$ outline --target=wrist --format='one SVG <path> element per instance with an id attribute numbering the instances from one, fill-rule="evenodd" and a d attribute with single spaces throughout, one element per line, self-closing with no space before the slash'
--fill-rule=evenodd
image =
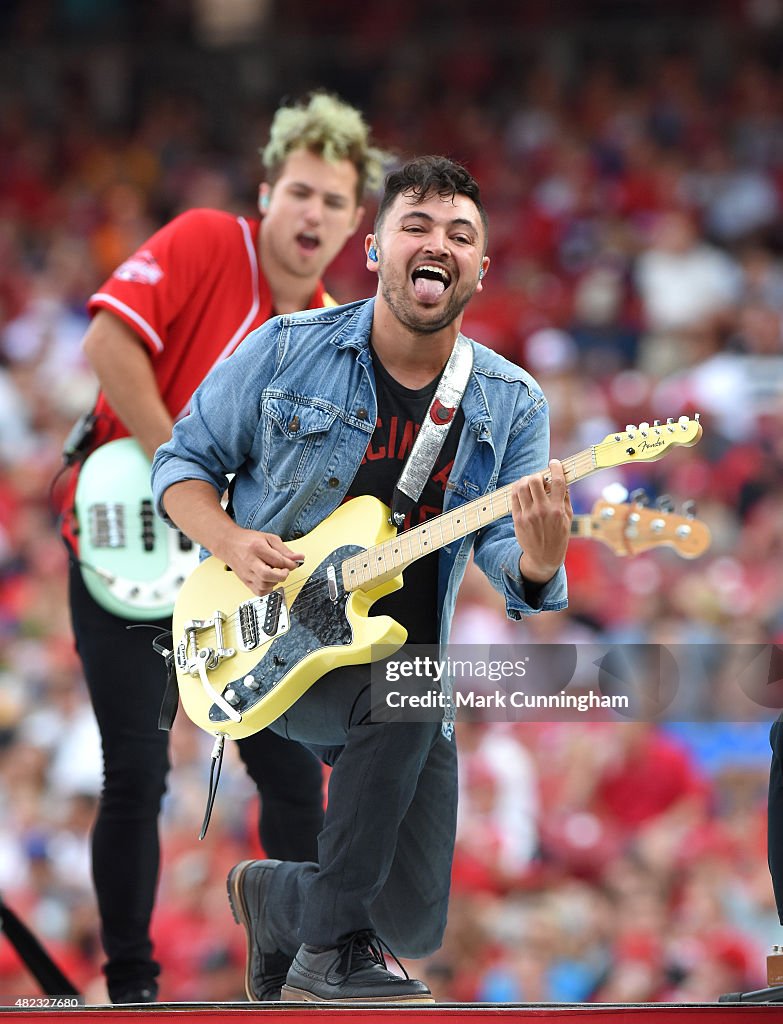
<path id="1" fill-rule="evenodd" d="M 216 529 L 212 544 L 207 544 L 206 547 L 218 558 L 233 567 L 241 537 L 246 531 L 227 516 L 227 522 L 220 522 Z"/>
<path id="2" fill-rule="evenodd" d="M 550 581 L 557 571 L 559 566 L 550 566 L 533 562 L 524 552 L 519 559 L 519 571 L 523 581 L 541 586 Z"/>

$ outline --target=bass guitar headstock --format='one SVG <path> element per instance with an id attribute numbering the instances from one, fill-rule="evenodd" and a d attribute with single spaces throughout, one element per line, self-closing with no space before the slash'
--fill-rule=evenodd
<path id="1" fill-rule="evenodd" d="M 707 524 L 695 517 L 695 505 L 690 501 L 683 506 L 683 514 L 675 514 L 667 497 L 661 496 L 656 508 L 648 508 L 643 500 L 638 499 L 620 504 L 601 499 L 597 501 L 585 519 L 589 520 L 589 530 L 579 529 L 579 536 L 589 536 L 606 544 L 619 556 L 635 555 L 647 550 L 663 546 L 672 547 L 681 557 L 691 559 L 702 555 L 711 544 L 711 535 Z"/>

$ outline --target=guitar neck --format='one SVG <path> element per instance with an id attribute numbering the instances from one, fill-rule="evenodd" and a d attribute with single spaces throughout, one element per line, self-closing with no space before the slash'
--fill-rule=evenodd
<path id="1" fill-rule="evenodd" d="M 342 563 L 343 582 L 346 590 L 351 591 L 361 588 L 368 590 L 397 575 L 414 561 L 511 513 L 513 484 L 509 484 L 400 534 L 357 555 L 351 556 Z M 570 484 L 589 475 L 597 470 L 594 449 L 588 449 L 562 461 L 566 482 Z M 549 483 L 551 475 L 547 469 L 544 474 L 545 483 Z"/>

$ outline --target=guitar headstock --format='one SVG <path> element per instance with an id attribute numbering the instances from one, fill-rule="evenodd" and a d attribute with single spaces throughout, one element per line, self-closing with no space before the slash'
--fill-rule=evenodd
<path id="1" fill-rule="evenodd" d="M 683 515 L 659 508 L 649 508 L 638 502 L 617 504 L 601 499 L 596 502 L 590 513 L 590 537 L 605 543 L 619 556 L 634 555 L 652 548 L 666 545 L 673 547 L 680 556 L 688 559 L 698 557 L 706 551 L 711 541 L 710 531 L 706 524 L 692 515 Z"/>
<path id="2" fill-rule="evenodd" d="M 654 461 L 660 458 L 673 446 L 691 446 L 697 443 L 703 433 L 698 412 L 692 419 L 682 415 L 677 421 L 671 418 L 662 424 L 658 419 L 651 425 L 645 421 L 637 425 L 627 425 L 625 431 L 607 435 L 604 441 L 593 447 L 592 452 L 595 469 L 602 469 L 642 461 Z"/>

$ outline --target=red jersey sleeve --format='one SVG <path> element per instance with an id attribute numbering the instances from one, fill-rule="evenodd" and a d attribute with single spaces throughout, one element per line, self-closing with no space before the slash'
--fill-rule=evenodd
<path id="1" fill-rule="evenodd" d="M 122 320 L 143 339 L 153 355 L 161 353 L 165 347 L 169 326 L 181 311 L 212 258 L 209 240 L 214 219 L 226 215 L 210 210 L 190 210 L 177 217 L 154 234 L 130 257 L 117 268 L 111 276 L 88 301 L 87 309 L 93 315 L 100 309 L 107 309 Z"/>

